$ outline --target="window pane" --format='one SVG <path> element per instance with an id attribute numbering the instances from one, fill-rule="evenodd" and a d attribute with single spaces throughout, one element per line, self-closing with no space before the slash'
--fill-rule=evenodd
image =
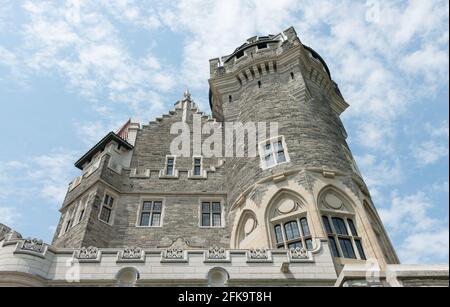
<path id="1" fill-rule="evenodd" d="M 104 198 L 104 204 L 108 204 L 109 202 L 109 195 L 106 194 Z"/>
<path id="2" fill-rule="evenodd" d="M 300 235 L 298 225 L 296 221 L 285 224 L 285 228 L 286 236 L 288 241 L 296 239 L 300 237 Z"/>
<path id="3" fill-rule="evenodd" d="M 286 159 L 284 151 L 281 151 L 277 153 L 277 161 L 278 163 L 282 163 L 286 162 Z"/>
<path id="4" fill-rule="evenodd" d="M 174 164 L 174 159 L 172 158 L 168 158 L 167 162 L 167 166 L 168 165 L 170 166 Z"/>
<path id="5" fill-rule="evenodd" d="M 282 141 L 278 141 L 276 144 L 275 149 L 275 151 L 279 152 L 280 151 L 284 151 L 283 145 Z"/>
<path id="6" fill-rule="evenodd" d="M 153 213 L 152 215 L 152 219 L 151 226 L 155 226 L 154 227 L 160 226 L 160 224 L 161 214 L 159 213 Z"/>
<path id="7" fill-rule="evenodd" d="M 326 232 L 329 234 L 332 234 L 333 232 L 331 228 L 331 226 L 329 222 L 329 220 L 327 216 L 324 216 L 322 217 Z"/>
<path id="8" fill-rule="evenodd" d="M 196 166 L 200 166 L 201 164 L 201 159 L 196 159 L 195 158 L 194 163 Z"/>
<path id="9" fill-rule="evenodd" d="M 140 226 L 149 226 L 150 224 L 150 213 L 142 213 L 141 215 L 141 219 Z"/>
<path id="10" fill-rule="evenodd" d="M 109 223 L 111 212 L 112 211 L 108 208 L 104 206 L 103 205 L 100 216 L 100 220 L 105 221 L 103 222 Z"/>
<path id="11" fill-rule="evenodd" d="M 270 154 L 266 156 L 265 157 L 265 162 L 267 167 L 270 167 L 274 165 L 274 161 L 273 156 L 274 155 Z"/>
<path id="12" fill-rule="evenodd" d="M 201 167 L 199 166 L 195 166 L 194 169 L 194 175 L 196 176 L 200 176 L 201 174 Z"/>
<path id="13" fill-rule="evenodd" d="M 304 237 L 305 236 L 309 236 L 311 234 L 310 231 L 309 226 L 307 220 L 307 218 L 302 218 L 300 221 Z"/>
<path id="14" fill-rule="evenodd" d="M 312 250 L 313 248 L 313 243 L 312 239 L 306 239 L 305 242 L 306 246 L 308 250 Z"/>
<path id="15" fill-rule="evenodd" d="M 349 226 L 353 236 L 358 236 L 358 234 L 355 226 L 353 222 L 353 220 L 349 219 L 347 219 Z"/>
<path id="16" fill-rule="evenodd" d="M 221 204 L 216 202 L 217 203 L 213 203 L 212 205 L 212 208 L 213 212 L 221 212 Z"/>
<path id="17" fill-rule="evenodd" d="M 353 248 L 352 243 L 350 239 L 344 239 L 340 238 L 339 240 L 341 248 L 345 258 L 356 259 L 356 256 Z"/>
<path id="18" fill-rule="evenodd" d="M 362 244 L 361 240 L 355 240 L 355 243 L 358 250 L 360 256 L 362 260 L 367 260 Z"/>
<path id="19" fill-rule="evenodd" d="M 84 216 L 85 210 L 83 209 L 80 214 L 79 218 L 79 222 L 82 221 L 82 220 Z"/>
<path id="20" fill-rule="evenodd" d="M 333 224 L 338 235 L 348 235 L 348 232 L 346 227 L 345 224 L 344 220 L 343 220 L 339 218 L 332 218 L 333 222 Z"/>
<path id="21" fill-rule="evenodd" d="M 172 176 L 173 174 L 173 166 L 169 165 L 167 167 L 167 175 Z"/>
<path id="22" fill-rule="evenodd" d="M 220 227 L 221 225 L 221 214 L 216 214 L 218 213 L 214 214 L 213 215 L 213 226 L 216 227 Z"/>
<path id="23" fill-rule="evenodd" d="M 282 230 L 280 225 L 276 225 L 274 229 L 275 231 L 276 242 L 278 243 L 282 243 L 283 241 Z M 284 246 L 283 247 L 284 249 Z"/>
<path id="24" fill-rule="evenodd" d="M 153 208 L 153 212 L 157 212 L 155 213 L 161 212 L 162 208 L 162 202 L 154 202 Z"/>
<path id="25" fill-rule="evenodd" d="M 202 226 L 208 227 L 211 226 L 210 223 L 210 215 L 209 213 L 206 213 L 202 214 Z"/>
<path id="26" fill-rule="evenodd" d="M 271 149 L 272 147 L 270 143 L 269 143 L 265 145 L 265 153 L 271 153 Z"/>
<path id="27" fill-rule="evenodd" d="M 146 211 L 150 211 L 152 206 L 152 202 L 144 202 L 143 205 L 143 209 L 141 210 Z"/>
<path id="28" fill-rule="evenodd" d="M 115 198 L 111 197 L 109 199 L 109 207 L 112 208 L 114 203 L 114 199 Z"/>
<path id="29" fill-rule="evenodd" d="M 302 248 L 303 246 L 302 242 L 294 242 L 296 243 L 292 243 L 288 245 L 288 248 L 291 249 Z"/>
<path id="30" fill-rule="evenodd" d="M 341 256 L 340 255 L 339 251 L 337 247 L 336 241 L 334 237 L 329 237 L 329 240 L 331 252 L 333 256 L 333 257 L 337 258 Z"/>
<path id="31" fill-rule="evenodd" d="M 210 211 L 210 203 L 202 203 L 202 212 L 207 213 L 211 212 Z"/>

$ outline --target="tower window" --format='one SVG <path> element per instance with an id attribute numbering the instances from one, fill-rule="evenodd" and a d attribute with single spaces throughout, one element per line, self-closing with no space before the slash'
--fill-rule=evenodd
<path id="1" fill-rule="evenodd" d="M 244 55 L 244 51 L 241 51 L 236 54 L 236 59 L 239 59 L 243 57 Z"/>
<path id="2" fill-rule="evenodd" d="M 222 207 L 221 202 L 202 202 L 201 207 L 201 226 L 204 227 L 221 227 L 222 225 Z"/>
<path id="3" fill-rule="evenodd" d="M 274 71 L 277 72 L 277 63 L 274 61 L 273 63 Z"/>
<path id="4" fill-rule="evenodd" d="M 230 96 L 228 97 L 229 99 L 230 104 L 233 100 L 232 95 L 228 95 Z"/>
<path id="5" fill-rule="evenodd" d="M 158 227 L 161 225 L 162 205 L 162 201 L 144 201 L 142 205 L 142 209 L 141 210 L 139 226 L 142 227 Z"/>
<path id="6" fill-rule="evenodd" d="M 339 258 L 340 257 L 351 259 L 357 259 L 366 260 L 366 256 L 362 244 L 362 239 L 358 235 L 355 225 L 352 219 L 348 218 L 335 217 L 327 216 L 323 216 L 322 218 L 324 226 L 328 236 L 330 247 L 333 257 Z"/>
<path id="7" fill-rule="evenodd" d="M 309 228 L 307 218 L 303 217 L 304 218 L 298 218 L 294 220 L 291 220 L 275 225 L 273 229 L 274 229 L 275 239 L 277 248 L 282 249 L 286 249 L 305 248 L 308 250 L 313 250 L 313 242 L 311 234 Z"/>
<path id="8" fill-rule="evenodd" d="M 261 81 L 258 81 L 258 87 L 261 88 L 262 86 L 262 85 Z"/>
<path id="9" fill-rule="evenodd" d="M 258 63 L 257 67 L 259 74 L 262 75 L 262 69 L 260 65 Z"/>
<path id="10" fill-rule="evenodd" d="M 295 78 L 295 76 L 293 72 L 290 73 L 291 76 L 291 80 L 294 80 Z"/>
<path id="11" fill-rule="evenodd" d="M 113 209 L 114 205 L 114 197 L 111 196 L 107 194 L 105 194 L 103 202 L 100 210 L 99 219 L 100 220 L 104 222 L 109 224 L 111 222 Z"/>
<path id="12" fill-rule="evenodd" d="M 287 152 L 287 147 L 284 140 L 284 137 L 278 137 L 261 143 L 259 148 L 262 167 L 264 169 L 268 169 L 276 166 L 282 164 L 290 162 L 290 159 Z"/>

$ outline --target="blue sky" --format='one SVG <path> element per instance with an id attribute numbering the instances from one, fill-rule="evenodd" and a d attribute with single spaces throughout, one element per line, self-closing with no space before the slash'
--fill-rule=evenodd
<path id="1" fill-rule="evenodd" d="M 237 0 L 217 1 L 195 0 L 165 1 L 115 0 L 84 1 L 80 0 L 52 1 L 0 0 L 0 128 L 3 144 L 0 154 L 0 221 L 10 225 L 26 236 L 38 237 L 50 241 L 59 217 L 58 210 L 70 181 L 79 174 L 72 163 L 109 131 L 116 129 L 131 116 L 146 122 L 169 110 L 187 86 L 202 109 L 208 112 L 208 93 L 209 59 L 230 53 L 253 35 L 276 34 L 292 25 L 296 28 L 302 42 L 314 48 L 326 61 L 344 96 L 351 106 L 342 117 L 349 133 L 349 142 L 372 193 L 373 197 L 403 263 L 448 263 L 449 237 L 449 73 L 448 69 L 449 21 L 449 5 L 447 0 L 386 1 L 278 0 Z"/>

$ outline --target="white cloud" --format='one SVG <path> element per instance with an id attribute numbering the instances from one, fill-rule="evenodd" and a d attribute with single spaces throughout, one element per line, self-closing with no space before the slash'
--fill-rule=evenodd
<path id="1" fill-rule="evenodd" d="M 435 263 L 439 261 L 443 264 L 448 263 L 449 255 L 449 229 L 447 228 L 436 231 L 424 232 L 410 235 L 402 242 L 399 248 L 399 256 L 402 260 L 402 264 L 416 264 Z"/>
<path id="2" fill-rule="evenodd" d="M 421 166 L 426 166 L 434 164 L 449 155 L 449 126 L 447 121 L 446 121 L 436 126 L 429 124 L 425 124 L 425 130 L 428 134 L 427 140 L 422 142 L 418 144 L 413 144 L 411 147 L 412 153 L 417 162 Z"/>
<path id="3" fill-rule="evenodd" d="M 0 161 L 0 184 L 2 188 L 0 190 L 0 201 L 4 202 L 13 197 L 16 203 L 33 200 L 33 204 L 40 199 L 46 202 L 59 206 L 62 202 L 67 191 L 68 183 L 76 176 L 76 171 L 73 166 L 76 157 L 74 153 L 69 151 L 57 150 L 48 154 L 34 157 L 21 161 L 16 160 L 6 161 Z"/>
<path id="4" fill-rule="evenodd" d="M 114 103 L 125 104 L 129 109 L 129 115 L 145 114 L 153 117 L 157 115 L 156 111 L 160 109 L 160 102 L 165 100 L 163 95 L 175 87 L 177 83 L 176 76 L 168 66 L 161 67 L 159 59 L 148 53 L 140 57 L 134 56 L 127 45 L 126 40 L 115 24 L 116 21 L 129 23 L 133 26 L 151 31 L 160 26 L 157 21 L 152 21 L 151 14 L 156 14 L 153 10 L 136 1 L 78 1 L 72 0 L 67 6 L 47 1 L 38 3 L 27 1 L 22 7 L 30 18 L 30 22 L 24 26 L 24 44 L 22 62 L 35 74 L 43 74 L 57 72 L 66 80 L 70 88 L 99 106 Z M 147 44 L 151 45 L 151 38 Z"/>
<path id="5" fill-rule="evenodd" d="M 33 181 L 41 187 L 40 190 L 41 197 L 50 201 L 58 205 L 62 203 L 66 194 L 68 184 L 73 178 L 73 161 L 75 161 L 75 155 L 70 152 L 64 152 L 59 151 L 46 155 L 39 156 L 32 159 L 33 167 L 29 170 L 28 175 L 30 180 Z"/>
<path id="6" fill-rule="evenodd" d="M 431 214 L 436 208 L 429 197 L 425 192 L 420 191 L 411 195 L 401 196 L 396 193 L 393 194 L 389 206 L 385 208 L 379 209 L 380 215 L 390 234 L 397 243 L 398 250 L 397 251 L 403 263 L 414 264 L 421 264 L 439 261 L 448 262 L 449 240 L 449 235 L 448 218 L 435 218 Z"/>
<path id="7" fill-rule="evenodd" d="M 12 207 L 8 207 L 0 206 L 0 223 L 1 223 L 12 228 L 20 217 L 21 216 L 17 209 Z"/>

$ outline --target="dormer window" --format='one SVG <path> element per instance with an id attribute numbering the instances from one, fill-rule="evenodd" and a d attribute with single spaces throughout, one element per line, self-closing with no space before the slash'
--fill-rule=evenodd
<path id="1" fill-rule="evenodd" d="M 262 168 L 264 169 L 268 169 L 284 163 L 290 162 L 290 160 L 287 152 L 287 148 L 283 137 L 278 137 L 261 143 L 260 148 L 260 153 Z"/>

